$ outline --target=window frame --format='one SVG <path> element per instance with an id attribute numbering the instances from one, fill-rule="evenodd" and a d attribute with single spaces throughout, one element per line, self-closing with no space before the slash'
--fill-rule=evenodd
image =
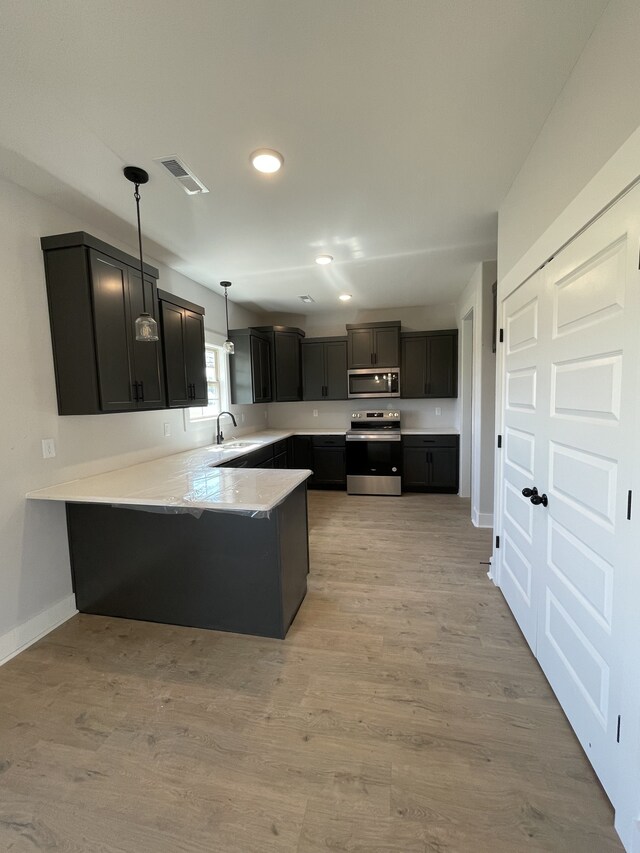
<path id="1" fill-rule="evenodd" d="M 219 404 L 219 410 L 214 412 L 214 407 L 188 407 L 183 409 L 184 427 L 186 432 L 205 427 L 210 430 L 211 425 L 216 419 L 219 413 L 228 409 L 230 405 L 229 360 L 229 355 L 222 349 L 225 338 L 217 333 L 205 329 L 205 348 L 215 348 L 217 357 L 218 379 L 220 391 Z M 206 411 L 207 408 L 211 408 L 211 414 L 192 417 L 192 411 Z"/>

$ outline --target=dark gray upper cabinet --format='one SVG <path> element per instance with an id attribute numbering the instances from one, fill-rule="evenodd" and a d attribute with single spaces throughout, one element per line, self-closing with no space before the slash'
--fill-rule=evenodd
<path id="1" fill-rule="evenodd" d="M 303 400 L 340 400 L 347 399 L 347 338 L 329 338 L 306 339 L 302 344 L 302 366 Z"/>
<path id="2" fill-rule="evenodd" d="M 380 367 L 398 367 L 400 363 L 400 321 L 353 324 L 347 324 L 348 352 L 348 369 L 364 368 L 373 366 Z"/>
<path id="3" fill-rule="evenodd" d="M 304 337 L 304 332 L 297 328 L 281 326 L 272 327 L 257 327 L 256 331 L 267 335 L 271 344 L 271 377 L 272 399 L 277 402 L 287 402 L 298 401 L 302 399 L 302 384 L 300 343 Z"/>
<path id="4" fill-rule="evenodd" d="M 401 392 L 403 398 L 438 398 L 457 397 L 457 352 L 458 334 L 456 329 L 442 331 L 406 333 L 402 335 Z"/>
<path id="5" fill-rule="evenodd" d="M 167 403 L 169 407 L 206 406 L 208 402 L 205 359 L 204 318 L 204 311 L 202 307 L 167 292 L 159 291 L 161 309 L 162 333 L 164 348 Z"/>
<path id="6" fill-rule="evenodd" d="M 269 335 L 254 329 L 239 329 L 230 331 L 230 338 L 235 346 L 235 353 L 229 357 L 231 400 L 232 404 L 242 404 L 271 402 L 272 398 L 271 375 L 271 344 Z"/>
<path id="7" fill-rule="evenodd" d="M 140 343 L 135 341 L 134 321 L 142 309 L 142 285 L 137 259 L 83 232 L 42 237 L 55 370 L 59 415 L 98 414 L 165 407 L 161 342 Z M 145 263 L 144 278 L 147 311 L 158 320 L 157 282 L 158 270 Z"/>

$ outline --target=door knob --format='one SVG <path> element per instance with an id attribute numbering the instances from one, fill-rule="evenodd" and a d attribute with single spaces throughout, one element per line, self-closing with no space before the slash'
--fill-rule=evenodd
<path id="1" fill-rule="evenodd" d="M 548 499 L 546 494 L 538 495 L 540 494 L 535 494 L 530 497 L 530 502 L 536 506 L 541 504 L 546 508 L 548 504 Z"/>
<path id="2" fill-rule="evenodd" d="M 522 495 L 527 498 L 531 498 L 533 496 L 537 496 L 538 492 L 537 487 L 533 486 L 535 487 L 529 488 L 523 488 L 522 491 Z"/>

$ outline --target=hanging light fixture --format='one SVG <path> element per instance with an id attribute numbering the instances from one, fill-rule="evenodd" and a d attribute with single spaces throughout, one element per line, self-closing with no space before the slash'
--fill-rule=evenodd
<path id="1" fill-rule="evenodd" d="M 229 355 L 234 354 L 235 348 L 234 344 L 230 339 L 229 330 L 228 307 L 228 288 L 233 284 L 228 281 L 221 281 L 220 286 L 224 288 L 225 309 L 226 323 L 226 339 L 223 345 L 223 348 Z"/>
<path id="2" fill-rule="evenodd" d="M 146 292 L 144 274 L 140 212 L 140 197 L 139 186 L 148 182 L 149 176 L 145 170 L 139 167 L 128 166 L 123 169 L 125 177 L 135 185 L 134 195 L 136 206 L 139 249 L 140 269 L 143 302 L 142 307 L 142 313 L 135 319 L 135 337 L 138 342 L 154 342 L 159 340 L 157 322 L 146 309 Z"/>

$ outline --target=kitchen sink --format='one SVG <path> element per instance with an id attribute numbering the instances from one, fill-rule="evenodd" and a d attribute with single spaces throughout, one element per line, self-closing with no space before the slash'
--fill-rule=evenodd
<path id="1" fill-rule="evenodd" d="M 236 450 L 246 448 L 255 447 L 259 446 L 258 443 L 249 441 L 234 441 L 230 442 L 225 442 L 221 444 L 216 447 L 217 450 L 226 451 Z"/>

